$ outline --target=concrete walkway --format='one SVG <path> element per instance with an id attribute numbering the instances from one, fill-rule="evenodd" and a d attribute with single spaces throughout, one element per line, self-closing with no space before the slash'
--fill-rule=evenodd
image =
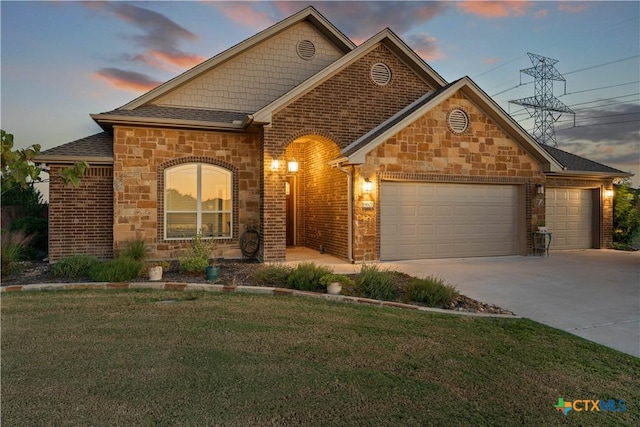
<path id="1" fill-rule="evenodd" d="M 382 262 L 383 266 L 415 276 L 422 277 L 432 275 L 441 277 L 458 288 L 462 294 L 483 302 L 500 306 L 517 314 L 635 356 L 640 357 L 640 252 L 625 252 L 608 250 L 553 251 L 549 257 L 522 256 Z M 307 249 L 306 256 L 319 263 L 330 265 L 338 273 L 352 273 L 360 267 Z M 298 261 L 304 254 L 298 253 Z"/>

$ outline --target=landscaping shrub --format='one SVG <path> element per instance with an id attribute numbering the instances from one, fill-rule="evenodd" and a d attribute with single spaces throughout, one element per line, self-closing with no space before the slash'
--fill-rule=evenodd
<path id="1" fill-rule="evenodd" d="M 138 261 L 144 261 L 147 255 L 149 250 L 145 243 L 141 238 L 136 240 L 125 242 L 124 248 L 119 252 L 119 257 L 129 258 Z"/>
<path id="2" fill-rule="evenodd" d="M 373 264 L 365 264 L 356 278 L 356 283 L 357 287 L 364 296 L 372 299 L 392 301 L 395 300 L 398 293 L 398 289 L 394 284 L 391 274 L 386 270 L 380 270 L 378 266 Z"/>
<path id="3" fill-rule="evenodd" d="M 131 280 L 137 277 L 142 267 L 142 262 L 128 258 L 123 257 L 117 259 L 96 265 L 90 271 L 89 276 L 93 282 L 123 282 Z"/>
<path id="4" fill-rule="evenodd" d="M 93 268 L 100 264 L 100 262 L 96 257 L 87 255 L 74 255 L 72 256 L 66 257 L 52 264 L 49 269 L 51 276 L 58 278 L 65 278 L 69 279 L 76 278 L 88 277 Z"/>
<path id="5" fill-rule="evenodd" d="M 18 262 L 25 259 L 27 253 L 26 248 L 33 238 L 33 235 L 26 235 L 24 231 L 20 230 L 15 232 L 2 230 L 0 238 L 0 250 L 1 273 L 4 275 L 15 271 Z"/>
<path id="6" fill-rule="evenodd" d="M 216 243 L 212 240 L 204 240 L 201 232 L 194 237 L 192 246 L 184 255 L 179 258 L 180 268 L 183 271 L 189 273 L 204 273 L 205 269 L 209 264 L 209 259 L 211 258 L 213 250 L 217 247 Z"/>
<path id="7" fill-rule="evenodd" d="M 313 262 L 304 262 L 297 265 L 291 272 L 287 280 L 287 286 L 293 289 L 309 291 L 319 291 L 323 289 L 323 287 L 320 282 L 321 277 L 332 273 L 332 270 L 326 267 L 317 265 Z"/>
<path id="8" fill-rule="evenodd" d="M 405 294 L 403 297 L 403 302 L 412 302 L 423 303 L 429 306 L 449 306 L 459 294 L 455 287 L 446 284 L 441 278 L 431 277 L 425 278 L 413 278 L 407 286 Z"/>
<path id="9" fill-rule="evenodd" d="M 256 280 L 259 286 L 278 287 L 287 287 L 287 280 L 292 271 L 291 267 L 281 264 L 273 264 L 262 267 L 252 273 L 253 279 Z"/>
<path id="10" fill-rule="evenodd" d="M 334 283 L 338 283 L 342 286 L 349 286 L 353 284 L 353 281 L 348 276 L 341 274 L 335 274 L 334 273 L 323 275 L 320 279 L 320 285 L 326 290 L 329 284 Z"/>
<path id="11" fill-rule="evenodd" d="M 11 222 L 8 227 L 10 231 L 23 231 L 28 236 L 33 234 L 33 238 L 29 244 L 30 245 L 25 246 L 25 255 L 29 258 L 36 258 L 36 256 L 46 254 L 48 249 L 48 220 L 40 217 L 26 216 L 28 217 L 19 218 Z"/>

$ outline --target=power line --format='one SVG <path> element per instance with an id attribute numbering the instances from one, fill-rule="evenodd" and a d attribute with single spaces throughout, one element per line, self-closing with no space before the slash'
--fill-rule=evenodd
<path id="1" fill-rule="evenodd" d="M 640 118 L 635 120 L 631 120 L 614 122 L 600 123 L 591 124 L 585 125 L 573 126 L 565 128 L 559 129 L 555 132 L 565 131 L 570 129 L 587 127 L 594 126 L 608 125 L 619 124 L 627 123 L 640 122 Z"/>
<path id="2" fill-rule="evenodd" d="M 476 79 L 480 77 L 498 69 L 518 60 L 523 56 L 521 55 L 519 56 L 514 58 L 510 60 L 509 61 L 495 67 L 484 72 L 473 77 L 473 79 Z"/>
<path id="3" fill-rule="evenodd" d="M 640 83 L 640 81 L 633 81 L 635 82 L 631 82 L 613 85 L 596 88 L 589 89 L 573 92 L 566 93 L 558 97 L 566 96 L 593 91 L 618 87 L 639 83 Z"/>
<path id="4" fill-rule="evenodd" d="M 640 57 L 640 55 L 635 55 L 630 57 L 629 57 L 611 61 L 605 63 L 599 64 L 576 70 L 564 73 L 566 75 L 584 71 L 593 69 L 608 65 L 625 61 L 639 57 Z"/>

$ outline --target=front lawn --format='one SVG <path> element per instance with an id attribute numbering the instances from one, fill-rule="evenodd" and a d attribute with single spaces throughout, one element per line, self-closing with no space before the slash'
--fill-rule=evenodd
<path id="1" fill-rule="evenodd" d="M 215 293 L 115 290 L 2 293 L 2 425 L 461 425 L 600 425 L 640 425 L 639 359 L 525 319 L 477 318 L 355 305 L 304 298 Z M 570 412 L 566 417 L 553 408 L 560 396 L 566 401 L 607 399 L 626 400 L 626 412 Z"/>

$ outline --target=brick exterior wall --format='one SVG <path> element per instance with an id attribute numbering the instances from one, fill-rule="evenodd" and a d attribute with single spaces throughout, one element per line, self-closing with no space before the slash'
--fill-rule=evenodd
<path id="1" fill-rule="evenodd" d="M 330 141 L 340 150 L 430 90 L 426 83 L 420 79 L 401 61 L 382 44 L 316 88 L 273 115 L 272 125 L 264 128 L 263 144 L 264 148 L 263 168 L 264 188 L 263 195 L 262 232 L 265 250 L 264 261 L 277 261 L 285 259 L 285 207 L 284 182 L 286 173 L 283 165 L 277 173 L 271 171 L 272 160 L 277 159 L 285 163 L 286 148 L 299 138 L 311 135 L 319 136 Z M 370 78 L 371 65 L 382 61 L 390 67 L 392 74 L 391 82 L 386 86 L 378 86 Z M 342 247 L 346 248 L 347 236 L 345 232 L 341 239 L 344 243 L 330 245 L 337 256 L 344 257 Z M 347 194 L 347 176 L 335 170 L 344 177 L 341 184 L 337 174 L 334 179 L 340 187 L 331 187 L 342 193 Z M 311 162 L 295 157 L 298 161 L 303 160 L 305 167 L 311 167 Z M 306 246 L 313 243 L 304 241 Z"/>
<path id="2" fill-rule="evenodd" d="M 51 263 L 70 255 L 79 254 L 93 255 L 101 259 L 110 259 L 113 255 L 113 189 L 112 185 L 113 171 L 112 166 L 92 166 L 87 170 L 78 187 L 64 184 L 60 176 L 60 170 L 69 165 L 50 164 L 49 229 L 49 259 Z"/>
<path id="3" fill-rule="evenodd" d="M 520 185 L 525 199 L 522 204 L 525 209 L 525 229 L 520 233 L 526 241 L 526 253 L 531 251 L 531 234 L 540 218 L 544 217 L 544 197 L 536 194 L 535 183 L 545 183 L 545 177 L 537 161 L 527 154 L 516 142 L 511 139 L 480 110 L 461 93 L 457 93 L 377 147 L 366 156 L 366 163 L 356 168 L 355 180 L 354 243 L 354 257 L 356 261 L 378 260 L 380 252 L 380 216 L 378 199 L 380 183 L 384 180 L 393 180 L 433 182 L 487 183 Z M 457 135 L 448 129 L 447 115 L 453 108 L 461 108 L 468 113 L 470 124 L 466 132 Z M 365 194 L 362 190 L 362 182 L 366 177 L 376 183 L 373 193 Z M 362 207 L 364 200 L 374 200 L 374 209 L 365 211 Z"/>
<path id="4" fill-rule="evenodd" d="M 593 221 L 595 229 L 594 238 L 594 248 L 608 248 L 612 247 L 613 241 L 613 197 L 605 197 L 606 190 L 613 190 L 613 180 L 608 178 L 607 180 L 567 177 L 548 176 L 546 186 L 548 188 L 569 188 L 590 189 L 594 190 L 594 203 L 599 204 L 599 208 Z"/>
<path id="5" fill-rule="evenodd" d="M 177 258 L 184 249 L 190 246 L 190 241 L 164 240 L 164 169 L 178 164 L 199 162 L 220 166 L 231 171 L 233 175 L 233 235 L 231 239 L 219 239 L 215 256 L 240 257 L 238 237 L 249 225 L 258 225 L 260 200 L 259 185 L 259 136 L 255 134 L 245 134 L 122 127 L 114 127 L 113 228 L 113 241 L 115 254 L 126 241 L 143 238 L 151 250 L 149 258 L 170 259 Z"/>

